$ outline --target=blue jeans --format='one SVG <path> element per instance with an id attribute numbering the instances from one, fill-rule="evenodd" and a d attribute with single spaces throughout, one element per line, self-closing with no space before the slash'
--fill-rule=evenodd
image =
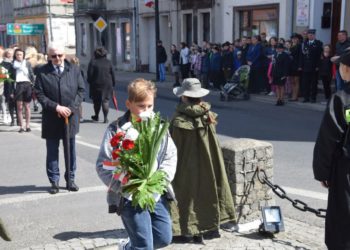
<path id="1" fill-rule="evenodd" d="M 59 167 L 59 145 L 60 139 L 56 138 L 58 139 L 46 139 L 46 146 L 47 150 L 46 165 L 47 175 L 49 179 L 50 183 L 58 183 L 60 178 Z M 71 165 L 70 178 L 72 180 L 74 180 L 76 168 L 76 161 L 75 140 L 75 136 L 74 138 L 70 138 L 70 167 Z M 66 171 L 64 176 L 66 181 L 68 180 L 68 174 Z M 66 160 L 66 152 L 64 156 Z"/>
<path id="2" fill-rule="evenodd" d="M 121 214 L 122 221 L 130 239 L 130 242 L 126 245 L 126 249 L 131 250 L 151 250 L 164 247 L 170 244 L 172 239 L 172 225 L 170 217 L 168 210 L 168 203 L 165 197 L 162 196 L 160 200 L 156 204 L 154 213 L 149 212 L 148 210 L 144 210 L 139 207 L 133 207 L 130 200 L 125 200 L 124 207 Z"/>
<path id="3" fill-rule="evenodd" d="M 336 91 L 339 91 L 344 89 L 345 83 L 343 79 L 342 79 L 340 74 L 339 69 L 337 69 L 336 74 Z"/>
<path id="4" fill-rule="evenodd" d="M 160 63 L 159 66 L 159 80 L 162 81 L 160 82 L 165 81 L 165 65 L 164 63 Z"/>

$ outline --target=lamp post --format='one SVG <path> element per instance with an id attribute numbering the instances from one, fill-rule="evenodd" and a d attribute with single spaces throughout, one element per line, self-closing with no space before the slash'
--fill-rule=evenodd
<path id="1" fill-rule="evenodd" d="M 159 1 L 157 0 L 155 0 L 155 25 L 156 43 L 156 78 L 158 82 L 159 80 L 159 64 L 157 54 L 157 48 L 158 44 L 157 43 L 160 39 L 160 32 L 159 15 Z"/>

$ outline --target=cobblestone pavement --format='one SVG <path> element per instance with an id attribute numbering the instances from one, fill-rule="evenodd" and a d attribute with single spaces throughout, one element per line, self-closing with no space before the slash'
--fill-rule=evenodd
<path id="1" fill-rule="evenodd" d="M 261 236 L 256 230 L 244 233 L 230 232 L 220 230 L 221 238 L 205 241 L 204 244 L 174 244 L 162 249 L 167 250 L 252 250 L 321 250 L 326 249 L 324 242 L 324 230 L 325 229 L 309 225 L 305 223 L 294 220 L 288 218 L 284 218 L 285 228 L 285 232 L 275 234 L 274 238 L 269 238 Z M 92 235 L 88 238 L 80 238 L 72 239 L 68 241 L 51 244 L 34 246 L 24 249 L 27 250 L 81 250 L 90 249 L 109 250 L 118 250 L 118 244 L 121 240 L 126 238 L 126 234 L 124 230 L 119 229 L 112 233 L 100 234 Z"/>

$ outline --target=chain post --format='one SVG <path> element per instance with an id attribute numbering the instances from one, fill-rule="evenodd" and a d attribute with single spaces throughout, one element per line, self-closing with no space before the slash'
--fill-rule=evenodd
<path id="1" fill-rule="evenodd" d="M 269 181 L 266 173 L 265 170 L 261 169 L 258 166 L 256 169 L 257 173 L 258 171 L 257 176 L 258 180 L 263 184 L 265 184 L 271 188 L 275 195 L 277 195 L 279 198 L 288 200 L 293 206 L 294 207 L 299 210 L 305 212 L 309 212 L 313 213 L 317 216 L 325 219 L 327 210 L 325 209 L 315 209 L 311 207 L 309 207 L 306 203 L 302 201 L 297 199 L 293 199 L 288 196 L 285 190 L 278 185 L 274 184 L 270 181 Z M 260 176 L 260 173 L 262 173 L 263 177 Z"/>

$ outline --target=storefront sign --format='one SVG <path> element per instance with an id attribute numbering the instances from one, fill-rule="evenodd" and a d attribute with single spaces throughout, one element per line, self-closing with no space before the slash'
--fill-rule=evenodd
<path id="1" fill-rule="evenodd" d="M 297 4 L 296 19 L 296 26 L 300 26 L 305 27 L 309 25 L 309 0 L 297 0 Z"/>
<path id="2" fill-rule="evenodd" d="M 45 28 L 45 24 L 18 24 L 11 23 L 7 24 L 7 35 L 40 35 L 44 34 Z"/>

